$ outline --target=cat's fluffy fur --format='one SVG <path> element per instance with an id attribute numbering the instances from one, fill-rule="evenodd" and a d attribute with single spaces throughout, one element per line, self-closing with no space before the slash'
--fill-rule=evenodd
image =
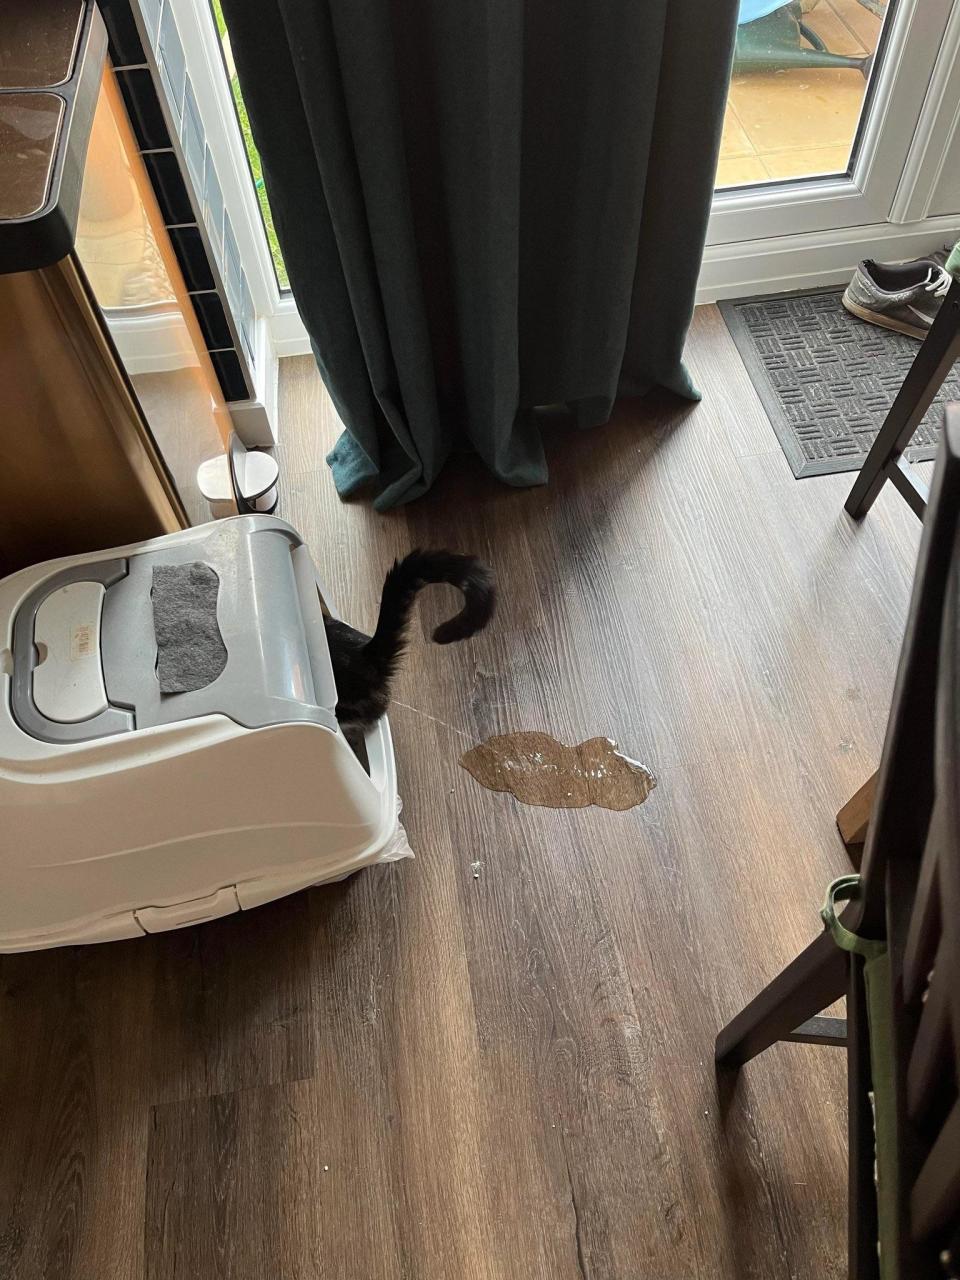
<path id="1" fill-rule="evenodd" d="M 470 637 L 488 624 L 495 606 L 495 585 L 491 570 L 476 558 L 444 551 L 425 551 L 417 549 L 395 563 L 385 578 L 377 626 L 371 638 L 339 621 L 326 618 L 326 632 L 338 694 L 336 714 L 343 729 L 364 730 L 376 722 L 388 709 L 392 679 L 406 647 L 408 619 L 417 593 L 427 584 L 446 583 L 461 589 L 465 602 L 459 613 L 439 626 L 432 635 L 435 642 L 444 644 Z"/>

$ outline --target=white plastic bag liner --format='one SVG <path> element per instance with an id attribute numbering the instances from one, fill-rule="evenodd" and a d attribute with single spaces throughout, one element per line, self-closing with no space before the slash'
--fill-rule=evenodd
<path id="1" fill-rule="evenodd" d="M 367 858 L 360 866 L 356 866 L 345 872 L 341 872 L 314 882 L 316 887 L 343 882 L 364 868 L 382 863 L 391 863 L 416 857 L 408 841 L 405 829 L 398 819 L 396 829 L 377 853 Z M 402 810 L 402 799 L 397 796 L 397 813 Z"/>
<path id="2" fill-rule="evenodd" d="M 377 860 L 381 862 L 393 862 L 415 857 L 414 853 L 409 844 L 403 824 L 398 821 L 396 830 L 381 852 Z"/>
<path id="3" fill-rule="evenodd" d="M 377 862 L 393 862 L 415 857 L 414 853 L 408 842 L 405 829 L 399 819 L 403 806 L 402 798 L 397 794 L 396 801 L 396 810 L 398 817 L 395 831 L 381 850 L 376 859 Z"/>

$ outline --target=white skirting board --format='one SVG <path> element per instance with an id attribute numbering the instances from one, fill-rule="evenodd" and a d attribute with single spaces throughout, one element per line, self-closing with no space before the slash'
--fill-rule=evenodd
<path id="1" fill-rule="evenodd" d="M 859 261 L 865 258 L 894 262 L 921 256 L 960 236 L 960 215 L 927 219 L 905 225 L 886 223 L 708 246 L 704 253 L 697 290 L 697 304 L 708 303 L 719 299 L 845 284 Z"/>
<path id="2" fill-rule="evenodd" d="M 256 323 L 257 346 L 254 370 L 257 398 L 249 400 L 228 402 L 228 407 L 234 428 L 243 444 L 249 448 L 269 448 L 278 444 L 279 420 L 279 353 L 275 348 L 268 318 L 260 317 Z"/>
<path id="3" fill-rule="evenodd" d="M 268 320 L 273 349 L 277 357 L 297 356 L 311 353 L 310 341 L 291 293 L 286 293 Z"/>

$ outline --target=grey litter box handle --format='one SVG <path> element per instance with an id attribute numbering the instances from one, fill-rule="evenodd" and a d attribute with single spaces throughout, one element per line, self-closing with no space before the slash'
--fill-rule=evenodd
<path id="1" fill-rule="evenodd" d="M 50 720 L 37 709 L 33 697 L 33 673 L 36 668 L 34 638 L 36 613 L 45 599 L 56 590 L 78 581 L 96 581 L 108 588 L 126 576 L 128 562 L 124 559 L 112 559 L 74 566 L 61 571 L 44 580 L 27 596 L 17 611 L 13 631 L 13 670 L 11 686 L 11 708 L 13 717 L 21 729 L 36 739 L 52 743 L 71 743 L 104 737 L 134 729 L 136 722 L 131 711 L 111 706 L 90 719 L 73 723 L 63 723 Z"/>

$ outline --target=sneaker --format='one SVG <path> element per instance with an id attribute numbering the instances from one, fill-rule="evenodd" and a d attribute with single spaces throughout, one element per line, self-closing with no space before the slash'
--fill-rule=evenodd
<path id="1" fill-rule="evenodd" d="M 871 260 L 861 262 L 841 300 L 846 310 L 866 321 L 922 340 L 926 335 L 950 286 L 951 278 L 940 263 L 931 257 L 894 265 L 881 264 Z"/>

